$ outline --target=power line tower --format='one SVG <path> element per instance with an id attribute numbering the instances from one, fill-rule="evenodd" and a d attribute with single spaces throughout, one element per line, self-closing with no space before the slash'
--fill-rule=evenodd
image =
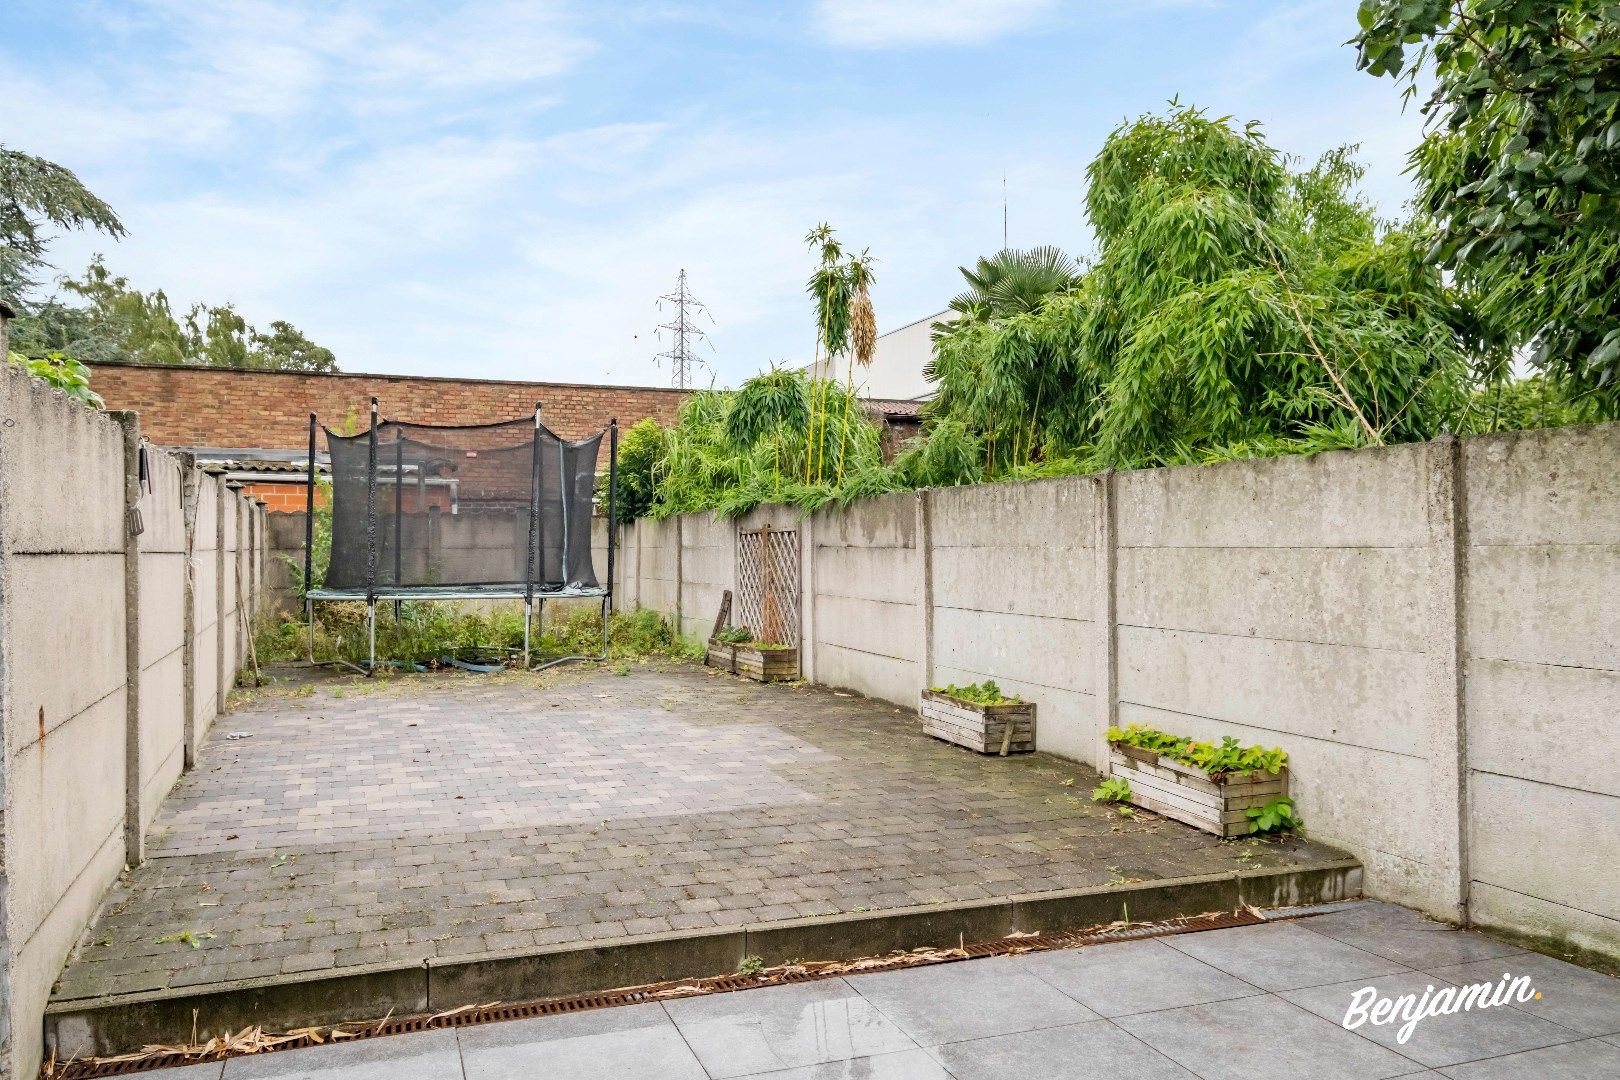
<path id="1" fill-rule="evenodd" d="M 687 285 L 687 273 L 684 268 L 679 272 L 676 290 L 660 297 L 657 302 L 659 311 L 663 311 L 666 305 L 673 305 L 674 317 L 670 322 L 658 325 L 657 333 L 661 341 L 664 330 L 672 334 L 671 348 L 654 356 L 655 364 L 668 358 L 672 371 L 672 385 L 679 389 L 690 389 L 693 368 L 708 367 L 706 363 L 695 355 L 695 345 L 708 339 L 706 333 L 698 327 L 696 320 L 700 315 L 714 321 L 704 304 L 691 294 Z"/>

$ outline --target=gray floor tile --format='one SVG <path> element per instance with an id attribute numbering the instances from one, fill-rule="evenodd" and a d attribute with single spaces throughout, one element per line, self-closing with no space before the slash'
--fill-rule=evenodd
<path id="1" fill-rule="evenodd" d="M 214 1061 L 158 1070 L 160 1080 L 220 1080 L 225 1061 Z"/>
<path id="2" fill-rule="evenodd" d="M 1446 924 L 1436 921 L 1415 910 L 1397 905 L 1378 901 L 1355 901 L 1343 905 L 1337 910 L 1320 915 L 1313 915 L 1298 920 L 1299 924 L 1314 929 L 1321 927 L 1352 930 L 1432 930 L 1449 929 Z M 1330 932 L 1328 936 L 1338 936 Z"/>
<path id="3" fill-rule="evenodd" d="M 1170 1080 L 1195 1080 L 1195 1075 L 1123 1030 L 1104 1020 L 1062 1026 L 934 1047 L 929 1051 L 945 1065 L 956 1080 Z"/>
<path id="4" fill-rule="evenodd" d="M 1151 939 L 1029 954 L 1017 959 L 1023 967 L 1104 1017 L 1198 1004 L 1265 993 L 1259 989 L 1166 945 L 1163 941 Z"/>
<path id="5" fill-rule="evenodd" d="M 1383 1080 L 1413 1071 L 1414 1063 L 1280 998 L 1268 995 L 1118 1018 L 1111 1021 L 1206 1080 Z"/>
<path id="6" fill-rule="evenodd" d="M 1096 1014 L 1021 967 L 1022 957 L 1002 957 L 850 977 L 850 984 L 921 1045 L 929 1046 L 1068 1024 L 1096 1018 Z"/>
<path id="7" fill-rule="evenodd" d="M 1366 1019 L 1355 1029 L 1355 1033 L 1410 1058 L 1424 1066 L 1434 1068 L 1503 1055 L 1584 1038 L 1580 1033 L 1506 1006 L 1498 1006 L 1424 1018 L 1415 1024 L 1405 1044 L 1398 1041 L 1399 1031 L 1407 1022 L 1398 1016 L 1379 1026 Z M 1335 1023 L 1343 1022 L 1354 994 L 1365 987 L 1374 987 L 1381 997 L 1396 999 L 1409 995 L 1420 1000 L 1428 988 L 1438 990 L 1450 985 L 1420 972 L 1285 992 L 1279 995 Z"/>
<path id="8" fill-rule="evenodd" d="M 1515 1007 L 1588 1035 L 1620 1034 L 1620 979 L 1585 969 L 1537 953 L 1526 953 L 1499 960 L 1489 960 L 1460 966 L 1429 969 L 1430 974 L 1459 983 L 1498 980 L 1505 973 L 1530 976 L 1535 989 L 1542 994 L 1542 999 L 1515 1003 Z"/>
<path id="9" fill-rule="evenodd" d="M 841 979 L 779 986 L 667 1002 L 664 1006 L 710 1076 L 718 1078 L 739 1076 L 913 1049 L 917 1046 L 899 1028 Z"/>
<path id="10" fill-rule="evenodd" d="M 889 1054 L 836 1061 L 787 1070 L 756 1074 L 748 1080 L 952 1080 L 950 1074 L 925 1050 L 917 1049 Z"/>
<path id="11" fill-rule="evenodd" d="M 1465 931 L 1423 918 L 1419 913 L 1385 904 L 1368 904 L 1369 911 L 1353 909 L 1299 920 L 1298 926 L 1416 969 L 1429 970 L 1435 967 L 1456 965 L 1522 953 L 1522 949 L 1471 931 Z"/>
<path id="12" fill-rule="evenodd" d="M 1620 1075 L 1620 1047 L 1601 1039 L 1593 1039 L 1532 1050 L 1503 1057 L 1455 1066 L 1441 1070 L 1441 1074 L 1454 1080 L 1520 1080 L 1527 1077 L 1536 1080 L 1609 1080 Z"/>
<path id="13" fill-rule="evenodd" d="M 225 1080 L 293 1080 L 339 1073 L 342 1080 L 462 1080 L 461 1060 L 454 1031 L 441 1030 L 233 1058 L 225 1062 Z"/>
<path id="14" fill-rule="evenodd" d="M 1315 933 L 1295 923 L 1277 923 L 1183 935 L 1162 939 L 1165 944 L 1254 985 L 1273 991 L 1362 979 L 1408 970 L 1402 965 Z"/>
<path id="15" fill-rule="evenodd" d="M 471 1027 L 458 1032 L 467 1080 L 527 1080 L 531 1077 L 552 1076 L 584 1080 L 706 1080 L 704 1070 L 660 1005 L 646 1004 L 552 1017 Z"/>

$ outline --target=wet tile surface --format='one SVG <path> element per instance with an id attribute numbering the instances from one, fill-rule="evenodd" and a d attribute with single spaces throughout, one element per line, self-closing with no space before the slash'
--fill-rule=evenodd
<path id="1" fill-rule="evenodd" d="M 1206 1080 L 1380 1080 L 1413 1071 L 1417 1064 L 1273 995 L 1123 1017 L 1110 1021 Z"/>
<path id="2" fill-rule="evenodd" d="M 711 1077 L 733 1077 L 835 1061 L 854 1059 L 913 1049 L 917 1046 L 901 1029 L 843 980 L 828 980 L 666 1002 L 664 1008 Z"/>
<path id="3" fill-rule="evenodd" d="M 1035 976 L 1024 965 L 1025 957 L 1000 957 L 985 960 L 865 975 L 852 985 L 922 1047 L 975 1039 L 1095 1019 L 1098 1015 Z"/>
<path id="4" fill-rule="evenodd" d="M 706 1080 L 707 1073 L 659 1004 L 645 1004 L 535 1020 L 517 1021 L 463 1029 L 458 1034 L 466 1080 L 528 1080 L 533 1077 L 553 1076 L 573 1080 Z"/>
<path id="5" fill-rule="evenodd" d="M 1122 1029 L 1102 1021 L 1026 1032 L 937 1047 L 932 1052 L 957 1080 L 1027 1080 L 1031 1078 L 1071 1078 L 1075 1080 L 1193 1080 L 1195 1075 Z"/>
<path id="6" fill-rule="evenodd" d="M 1096 780 L 1089 769 L 1043 754 L 988 759 L 926 737 L 909 710 L 808 686 L 762 686 L 693 665 L 637 664 L 628 677 L 576 668 L 534 676 L 411 676 L 368 683 L 323 678 L 306 696 L 266 696 L 218 720 L 194 770 L 179 782 L 153 825 L 148 861 L 113 888 L 59 982 L 56 1000 L 425 961 L 647 934 L 730 927 L 861 909 L 870 911 L 1105 884 L 1123 874 L 1142 879 L 1321 863 L 1341 856 L 1312 842 L 1226 844 L 1190 828 L 1144 814 L 1126 822 L 1083 796 Z"/>
<path id="7" fill-rule="evenodd" d="M 1345 1029 L 1341 1022 L 1355 992 L 1369 986 L 1391 999 L 1444 984 L 1434 973 L 1409 971 L 1270 993 L 1210 968 L 1167 943 L 1198 941 L 1199 951 L 1276 971 L 1271 954 L 1257 954 L 1256 935 L 1236 929 L 863 975 L 235 1059 L 225 1064 L 223 1080 L 304 1077 L 314 1080 L 508 1080 L 555 1077 L 570 1080 L 713 1080 L 734 1077 L 812 1080 L 1382 1080 L 1425 1077 L 1458 1080 L 1613 1080 L 1620 1075 L 1620 1034 L 1592 1037 L 1515 1005 L 1422 1020 L 1403 1044 L 1394 1026 Z M 1563 1008 L 1587 1026 L 1606 1026 L 1613 980 L 1545 957 L 1514 954 L 1502 960 L 1456 968 L 1475 982 L 1526 973 L 1544 993 L 1537 1007 Z M 1384 904 L 1350 904 L 1323 928 L 1431 933 L 1417 914 Z M 164 1071 L 161 1080 L 222 1080 L 219 1064 Z M 1303 943 L 1312 966 L 1346 960 Z M 1200 1002 L 1121 1013 L 1179 998 L 1202 997 Z M 1271 925 L 1303 929 L 1328 915 Z M 1268 949 L 1295 936 L 1259 936 Z"/>
<path id="8" fill-rule="evenodd" d="M 1478 1061 L 1439 1070 L 1439 1074 L 1457 1080 L 1521 1080 L 1528 1077 L 1537 1080 L 1598 1080 L 1609 1077 L 1620 1077 L 1620 1047 L 1599 1039 L 1563 1044 L 1483 1061 Z"/>
<path id="9" fill-rule="evenodd" d="M 1408 970 L 1403 965 L 1313 932 L 1303 923 L 1286 922 L 1239 928 L 1217 934 L 1188 934 L 1162 939 L 1166 945 L 1257 987 L 1273 991 L 1330 984 L 1361 978 L 1369 978 Z"/>
<path id="10" fill-rule="evenodd" d="M 1413 1023 L 1404 1043 L 1399 1034 L 1409 1021 L 1399 1015 L 1380 1025 L 1364 1019 L 1354 1030 L 1362 1036 L 1431 1068 L 1518 1053 L 1525 1050 L 1586 1038 L 1574 1030 L 1537 1018 L 1508 1005 L 1424 1017 Z M 1357 993 L 1371 986 L 1379 997 L 1396 1001 L 1409 996 L 1415 1005 L 1423 1003 L 1429 990 L 1441 995 L 1450 984 L 1419 972 L 1286 992 L 1278 995 L 1336 1023 L 1346 1020 L 1348 1008 Z"/>
<path id="11" fill-rule="evenodd" d="M 1529 976 L 1534 989 L 1542 995 L 1540 999 L 1515 1002 L 1514 1007 L 1591 1036 L 1620 1034 L 1620 979 L 1585 969 L 1539 954 L 1528 953 L 1508 958 L 1433 969 L 1430 974 L 1456 982 L 1480 982 L 1497 980 L 1505 973 Z"/>
<path id="12" fill-rule="evenodd" d="M 225 1064 L 225 1080 L 299 1080 L 303 1078 L 337 1080 L 459 1080 L 463 1076 L 455 1032 L 449 1031 L 429 1032 L 277 1052 L 230 1059 Z"/>
<path id="13" fill-rule="evenodd" d="M 1091 947 L 1031 954 L 1021 959 L 1027 970 L 1102 1016 L 1116 1016 L 1205 1003 L 1265 993 L 1261 989 L 1210 966 L 1156 939 L 1112 943 L 1104 947 Z"/>

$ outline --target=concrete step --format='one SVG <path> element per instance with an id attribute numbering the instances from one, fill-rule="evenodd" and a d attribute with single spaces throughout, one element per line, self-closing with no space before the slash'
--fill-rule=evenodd
<path id="1" fill-rule="evenodd" d="M 1145 922 L 1253 907 L 1262 909 L 1328 903 L 1361 895 L 1361 865 L 1352 858 L 1305 867 L 1168 879 L 869 912 L 812 917 L 740 927 L 562 944 L 507 954 L 438 958 L 411 965 L 378 965 L 131 994 L 52 1000 L 45 1017 L 47 1055 L 59 1060 L 124 1053 L 149 1045 L 177 1045 L 258 1025 L 269 1031 L 444 1011 L 474 1005 L 536 1000 L 671 980 L 735 973 L 745 957 L 759 957 L 766 967 L 798 960 L 847 960 L 905 950 L 993 941 L 1010 935 L 1078 930 L 1123 919 Z"/>

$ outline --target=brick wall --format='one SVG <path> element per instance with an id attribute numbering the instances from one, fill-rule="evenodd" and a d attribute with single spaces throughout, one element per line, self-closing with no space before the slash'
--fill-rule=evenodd
<path id="1" fill-rule="evenodd" d="M 308 499 L 307 483 L 303 482 L 251 482 L 243 485 L 242 492 L 246 497 L 262 502 L 270 513 L 301 513 L 307 511 Z M 316 493 L 317 505 L 324 506 L 327 500 L 322 489 L 318 488 Z"/>
<path id="2" fill-rule="evenodd" d="M 322 423 L 338 429 L 351 412 L 364 428 L 370 397 L 378 397 L 383 417 L 440 424 L 487 423 L 531 415 L 536 400 L 543 403 L 543 422 L 563 437 L 577 438 L 602 429 L 616 416 L 623 429 L 649 415 L 669 425 L 686 392 L 661 388 L 355 374 L 314 374 L 205 368 L 94 364 L 91 384 L 111 410 L 138 410 L 143 434 L 160 446 L 301 449 L 307 445 L 309 412 L 317 413 Z"/>

